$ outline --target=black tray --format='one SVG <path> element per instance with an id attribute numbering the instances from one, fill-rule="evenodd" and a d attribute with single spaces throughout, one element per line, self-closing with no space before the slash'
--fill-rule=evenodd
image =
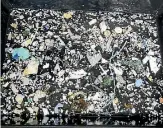
<path id="1" fill-rule="evenodd" d="M 7 27 L 7 23 L 9 16 L 10 11 L 14 8 L 32 8 L 36 9 L 40 8 L 44 8 L 60 10 L 96 10 L 96 11 L 100 10 L 109 11 L 117 11 L 117 7 L 123 9 L 120 11 L 125 11 L 125 12 L 129 11 L 131 13 L 140 12 L 145 13 L 147 12 L 156 14 L 157 24 L 158 22 L 158 28 L 159 38 L 161 49 L 161 53 L 162 57 L 163 58 L 163 14 L 162 8 L 160 6 L 163 1 L 159 0 L 156 2 L 153 0 L 150 1 L 148 0 L 137 0 L 137 3 L 132 1 L 128 2 L 130 0 L 121 0 L 122 2 L 126 1 L 126 4 L 117 3 L 117 4 L 111 0 L 100 0 L 102 1 L 94 0 L 65 0 L 58 0 L 56 3 L 52 0 L 45 0 L 47 1 L 41 0 L 2 0 L 2 13 L 1 11 L 2 16 L 1 25 L 2 25 L 1 34 L 2 40 L 1 53 L 2 57 L 1 59 L 1 63 L 2 65 L 4 59 L 5 53 L 4 54 L 5 48 L 6 33 Z M 154 119 L 158 119 L 159 120 L 157 124 L 155 125 L 158 126 L 163 125 L 161 121 L 161 116 L 157 117 L 150 117 L 147 115 L 142 114 L 140 115 L 113 115 L 106 117 L 108 116 L 100 115 L 80 115 L 76 114 L 78 115 L 72 115 L 69 118 L 71 123 L 73 119 L 74 120 L 79 123 L 76 124 L 80 126 L 80 120 L 84 118 L 85 119 L 96 119 L 100 117 L 102 120 L 102 118 L 107 119 L 111 119 L 112 121 L 117 120 L 136 120 L 136 122 L 140 122 L 136 125 L 143 125 L 145 121 L 149 119 L 150 118 L 154 120 Z M 160 77 L 160 79 L 163 79 L 162 68 L 158 74 Z M 43 118 L 42 114 L 38 115 L 38 118 Z M 56 117 L 59 115 L 52 115 L 49 117 Z M 134 5 L 130 4 L 134 2 Z M 70 123 L 70 125 L 74 125 L 72 124 Z M 131 7 L 135 6 L 134 7 L 134 8 Z M 163 64 L 163 59 L 162 62 Z"/>

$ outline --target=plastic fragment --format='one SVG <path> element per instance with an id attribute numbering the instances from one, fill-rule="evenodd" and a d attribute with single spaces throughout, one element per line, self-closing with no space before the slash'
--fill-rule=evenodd
<path id="1" fill-rule="evenodd" d="M 121 84 L 125 84 L 126 83 L 122 76 L 121 75 L 117 75 L 116 78 L 117 81 Z"/>
<path id="2" fill-rule="evenodd" d="M 114 71 L 116 75 L 122 75 L 123 74 L 123 70 L 120 68 L 113 67 Z"/>
<path id="3" fill-rule="evenodd" d="M 63 106 L 63 104 L 59 103 L 58 103 L 55 108 L 55 113 L 58 114 L 59 112 L 59 108 L 62 108 Z"/>
<path id="4" fill-rule="evenodd" d="M 89 112 L 90 111 L 94 111 L 94 109 L 95 109 L 93 104 L 92 104 L 88 106 L 87 111 Z"/>
<path id="5" fill-rule="evenodd" d="M 96 23 L 98 21 L 96 19 L 92 19 L 89 23 L 89 25 L 92 25 Z"/>
<path id="6" fill-rule="evenodd" d="M 140 87 L 143 83 L 144 82 L 140 79 L 137 79 L 135 83 L 136 88 L 137 87 Z"/>
<path id="7" fill-rule="evenodd" d="M 101 60 L 101 64 L 102 62 L 103 64 L 108 62 L 106 59 L 102 58 Z"/>
<path id="8" fill-rule="evenodd" d="M 133 90 L 134 83 L 130 84 L 128 84 L 127 87 L 128 90 Z"/>
<path id="9" fill-rule="evenodd" d="M 163 104 L 163 98 L 159 98 L 160 103 Z"/>
<path id="10" fill-rule="evenodd" d="M 45 97 L 46 95 L 46 93 L 40 90 L 37 90 L 35 93 L 33 100 L 36 102 L 38 102 L 39 99 Z"/>
<path id="11" fill-rule="evenodd" d="M 12 58 L 16 60 L 20 60 L 18 59 L 24 60 L 28 59 L 30 56 L 29 50 L 25 48 L 21 47 L 22 48 L 15 48 L 12 53 Z"/>
<path id="12" fill-rule="evenodd" d="M 40 51 L 44 51 L 45 45 L 46 44 L 42 43 L 39 48 Z"/>
<path id="13" fill-rule="evenodd" d="M 152 70 L 154 73 L 158 73 L 157 72 L 159 69 L 157 65 L 157 58 L 152 57 L 151 56 L 149 60 L 151 72 Z"/>
<path id="14" fill-rule="evenodd" d="M 132 108 L 132 112 L 133 114 L 137 112 L 136 111 L 135 108 Z"/>
<path id="15" fill-rule="evenodd" d="M 23 85 L 29 85 L 30 81 L 29 78 L 23 77 L 22 79 Z"/>
<path id="16" fill-rule="evenodd" d="M 32 43 L 32 39 L 30 39 L 26 40 L 26 41 L 22 43 L 23 44 L 21 45 L 26 47 Z"/>
<path id="17" fill-rule="evenodd" d="M 11 31 L 8 35 L 8 40 L 11 40 L 12 38 L 12 36 Z"/>
<path id="18" fill-rule="evenodd" d="M 118 98 L 115 98 L 113 101 L 114 104 L 118 104 L 119 100 L 118 102 Z"/>
<path id="19" fill-rule="evenodd" d="M 49 112 L 47 108 L 42 108 L 44 116 L 50 115 L 49 114 Z"/>
<path id="20" fill-rule="evenodd" d="M 46 63 L 43 67 L 43 69 L 49 68 L 49 63 Z"/>
<path id="21" fill-rule="evenodd" d="M 64 75 L 65 71 L 66 70 L 61 70 L 58 74 L 59 77 L 62 77 Z"/>
<path id="22" fill-rule="evenodd" d="M 11 25 L 10 23 L 11 27 L 13 27 L 15 30 L 17 28 L 17 24 L 16 23 L 12 23 Z"/>
<path id="23" fill-rule="evenodd" d="M 103 80 L 102 84 L 105 86 L 110 86 L 111 85 L 113 80 L 109 77 L 105 77 Z"/>
<path id="24" fill-rule="evenodd" d="M 20 104 L 24 101 L 23 100 L 24 96 L 20 94 L 18 94 L 15 99 L 19 105 Z"/>
<path id="25" fill-rule="evenodd" d="M 37 74 L 38 73 L 38 69 L 39 63 L 37 60 L 32 60 L 34 61 L 31 61 L 25 69 L 23 73 L 23 76 L 26 76 L 32 74 Z"/>
<path id="26" fill-rule="evenodd" d="M 69 13 L 64 13 L 63 17 L 66 19 L 68 19 L 72 18 L 72 13 L 68 12 Z"/>
<path id="27" fill-rule="evenodd" d="M 133 108 L 133 105 L 129 104 L 124 103 L 126 104 L 123 105 L 127 108 Z"/>
<path id="28" fill-rule="evenodd" d="M 14 92 L 12 93 L 16 93 L 15 94 L 19 92 L 16 88 L 14 84 L 11 84 L 11 90 Z"/>
<path id="29" fill-rule="evenodd" d="M 29 111 L 32 115 L 34 111 L 31 107 L 26 107 Z"/>
<path id="30" fill-rule="evenodd" d="M 87 71 L 86 73 L 82 68 L 81 70 L 75 71 L 69 73 L 70 77 L 69 75 L 69 79 L 78 79 L 83 77 L 87 75 Z"/>
<path id="31" fill-rule="evenodd" d="M 23 36 L 28 36 L 30 32 L 30 29 L 26 29 L 23 33 Z"/>
<path id="32" fill-rule="evenodd" d="M 144 65 L 145 64 L 146 64 L 150 58 L 151 57 L 147 56 L 142 60 Z"/>
<path id="33" fill-rule="evenodd" d="M 87 56 L 88 60 L 91 65 L 91 66 L 95 66 L 101 59 L 102 57 L 100 53 L 98 54 L 93 55 L 95 56 L 90 56 L 88 53 Z"/>
<path id="34" fill-rule="evenodd" d="M 49 31 L 47 33 L 48 36 L 53 36 L 53 32 Z"/>
<path id="35" fill-rule="evenodd" d="M 8 82 L 4 84 L 3 83 L 3 87 L 6 87 L 10 84 Z"/>
<path id="36" fill-rule="evenodd" d="M 109 30 L 105 30 L 104 33 L 105 36 L 108 37 L 112 34 L 111 33 Z"/>
<path id="37" fill-rule="evenodd" d="M 106 32 L 107 27 L 104 21 L 102 21 L 99 26 L 100 26 L 100 27 L 102 34 L 105 30 Z"/>
<path id="38" fill-rule="evenodd" d="M 13 110 L 13 113 L 18 114 L 20 115 L 23 111 L 24 110 L 20 110 L 16 108 L 16 109 Z"/>
<path id="39" fill-rule="evenodd" d="M 116 27 L 115 30 L 116 33 L 118 34 L 122 33 L 122 28 L 118 27 Z"/>
<path id="40" fill-rule="evenodd" d="M 20 14 L 19 19 L 24 19 L 24 17 L 25 16 L 21 15 Z"/>
<path id="41" fill-rule="evenodd" d="M 152 76 L 149 76 L 148 78 L 152 83 L 153 81 L 153 80 Z"/>

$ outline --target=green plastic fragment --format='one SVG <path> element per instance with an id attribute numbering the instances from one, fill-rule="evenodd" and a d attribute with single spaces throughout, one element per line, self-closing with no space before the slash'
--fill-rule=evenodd
<path id="1" fill-rule="evenodd" d="M 110 86 L 112 84 L 113 80 L 109 77 L 105 77 L 103 80 L 102 85 L 105 86 Z"/>

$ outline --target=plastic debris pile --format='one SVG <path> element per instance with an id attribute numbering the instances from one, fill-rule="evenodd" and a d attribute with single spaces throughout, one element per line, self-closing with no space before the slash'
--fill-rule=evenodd
<path id="1" fill-rule="evenodd" d="M 36 115 L 41 108 L 44 115 L 63 113 L 68 114 L 72 112 L 83 113 L 102 113 L 106 114 L 123 113 L 133 114 L 138 113 L 145 113 L 158 114 L 163 113 L 163 95 L 161 82 L 157 82 L 160 78 L 156 75 L 161 66 L 161 62 L 160 47 L 158 42 L 156 22 L 152 15 L 146 14 L 129 14 L 106 12 L 89 12 L 85 13 L 81 11 L 62 12 L 50 10 L 29 10 L 17 9 L 12 11 L 10 25 L 8 29 L 8 38 L 5 49 L 6 53 L 6 58 L 3 67 L 4 72 L 1 79 L 2 87 L 2 103 L 1 108 L 3 114 L 21 114 L 26 110 L 32 115 Z"/>

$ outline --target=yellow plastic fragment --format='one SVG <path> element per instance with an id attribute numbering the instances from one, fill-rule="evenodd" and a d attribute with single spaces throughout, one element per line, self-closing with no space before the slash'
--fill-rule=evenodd
<path id="1" fill-rule="evenodd" d="M 64 13 L 63 17 L 66 19 L 68 19 L 72 18 L 72 15 L 69 11 L 68 13 Z"/>
<path id="2" fill-rule="evenodd" d="M 119 100 L 118 102 L 118 98 L 115 98 L 113 101 L 114 104 L 118 104 Z"/>
<path id="3" fill-rule="evenodd" d="M 104 35 L 107 37 L 111 35 L 111 32 L 109 30 L 105 30 L 107 31 L 104 31 Z"/>
<path id="4" fill-rule="evenodd" d="M 133 108 L 133 105 L 129 104 L 124 103 L 126 104 L 123 105 L 127 108 Z"/>
<path id="5" fill-rule="evenodd" d="M 148 78 L 152 83 L 153 79 L 152 76 L 149 76 Z"/>
<path id="6" fill-rule="evenodd" d="M 3 81 L 5 79 L 1 78 L 0 77 L 0 81 Z"/>
<path id="7" fill-rule="evenodd" d="M 33 40 L 29 39 L 25 41 L 25 43 L 24 41 L 22 45 L 26 47 L 32 43 L 32 41 Z"/>
<path id="8" fill-rule="evenodd" d="M 23 76 L 26 76 L 32 74 L 37 74 L 38 72 L 38 70 L 39 62 L 35 60 L 33 61 L 31 61 L 25 69 L 23 73 Z"/>
<path id="9" fill-rule="evenodd" d="M 16 29 L 17 28 L 17 24 L 13 23 L 9 25 L 12 25 L 10 26 Z"/>

